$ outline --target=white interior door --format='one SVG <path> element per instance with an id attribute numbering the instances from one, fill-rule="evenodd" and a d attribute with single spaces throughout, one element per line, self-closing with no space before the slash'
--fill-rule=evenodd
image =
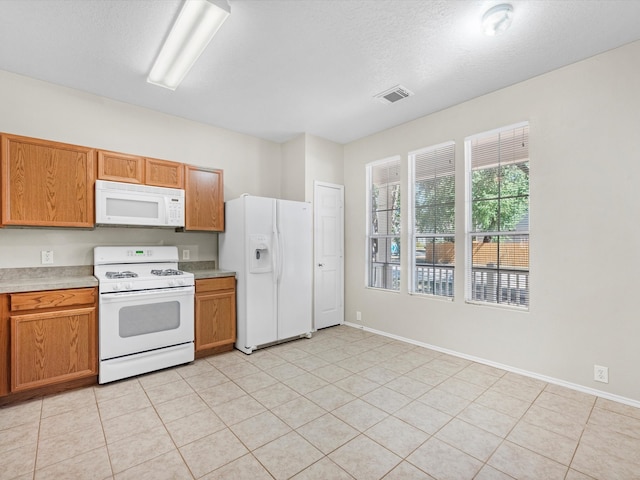
<path id="1" fill-rule="evenodd" d="M 319 329 L 344 323 L 344 186 L 315 181 L 314 186 L 314 329 Z"/>

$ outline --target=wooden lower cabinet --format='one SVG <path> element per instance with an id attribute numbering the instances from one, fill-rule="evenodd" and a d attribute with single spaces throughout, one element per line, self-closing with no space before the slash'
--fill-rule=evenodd
<path id="1" fill-rule="evenodd" d="M 16 392 L 72 380 L 97 374 L 96 325 L 96 307 L 62 311 L 11 316 L 11 391 Z"/>
<path id="2" fill-rule="evenodd" d="M 4 294 L 0 294 L 0 397 L 7 395 L 10 390 L 10 347 L 9 324 L 8 295 Z"/>
<path id="3" fill-rule="evenodd" d="M 0 366 L 4 370 L 0 375 L 0 396 L 9 393 L 2 388 L 9 384 L 11 394 L 18 394 L 54 386 L 62 386 L 86 379 L 90 380 L 97 375 L 97 293 L 95 288 L 58 290 L 11 294 L 0 296 L 0 311 L 5 310 L 0 328 L 0 341 L 9 345 L 7 358 L 0 358 Z M 2 378 L 8 372 L 9 382 Z M 8 364 L 3 366 L 2 359 Z"/>
<path id="4" fill-rule="evenodd" d="M 196 281 L 195 310 L 195 349 L 197 358 L 232 349 L 236 338 L 236 300 L 235 277 L 222 277 L 224 278 L 201 279 Z"/>

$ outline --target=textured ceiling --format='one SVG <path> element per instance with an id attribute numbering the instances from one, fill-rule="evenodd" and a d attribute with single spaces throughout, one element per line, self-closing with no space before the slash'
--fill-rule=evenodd
<path id="1" fill-rule="evenodd" d="M 181 6 L 182 0 L 0 0 L 0 69 L 282 143 L 303 131 L 343 144 L 639 39 L 640 0 L 513 0 L 515 22 L 502 37 L 483 36 L 478 25 L 483 12 L 501 1 L 447 0 L 229 0 L 231 15 L 178 89 L 173 92 L 146 83 L 146 75 Z M 399 83 L 416 94 L 393 105 L 384 105 L 371 97 Z"/>

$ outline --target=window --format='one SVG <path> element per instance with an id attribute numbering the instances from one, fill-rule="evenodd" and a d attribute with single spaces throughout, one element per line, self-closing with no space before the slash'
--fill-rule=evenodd
<path id="1" fill-rule="evenodd" d="M 466 142 L 467 172 L 467 262 L 466 295 L 468 301 L 507 305 L 528 309 L 529 305 L 529 130 L 527 122 L 518 125 L 468 138 Z"/>
<path id="2" fill-rule="evenodd" d="M 367 286 L 375 288 L 394 290 L 400 290 L 400 224 L 401 220 L 400 185 L 400 156 L 367 164 L 367 226 Z"/>
<path id="3" fill-rule="evenodd" d="M 410 183 L 412 203 L 411 217 L 413 222 L 409 244 L 413 249 L 410 259 L 410 270 L 413 274 L 410 279 L 410 292 L 448 297 L 454 296 L 455 228 L 455 143 L 449 142 L 409 153 Z"/>

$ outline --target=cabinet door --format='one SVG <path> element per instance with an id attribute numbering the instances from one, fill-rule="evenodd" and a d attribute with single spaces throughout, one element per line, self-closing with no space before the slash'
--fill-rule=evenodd
<path id="1" fill-rule="evenodd" d="M 2 224 L 9 225 L 67 227 L 92 227 L 94 223 L 95 150 L 89 148 L 10 135 L 3 135 L 1 156 L 2 204 Z"/>
<path id="2" fill-rule="evenodd" d="M 10 350 L 9 335 L 9 328 L 8 295 L 0 294 L 0 397 L 9 394 L 10 362 L 10 358 L 9 354 Z"/>
<path id="3" fill-rule="evenodd" d="M 223 291 L 213 293 L 197 294 L 195 298 L 195 348 L 196 352 L 234 343 L 236 338 L 236 306 L 235 291 Z"/>
<path id="4" fill-rule="evenodd" d="M 145 161 L 145 184 L 155 186 L 184 189 L 184 165 L 180 163 L 162 160 L 146 158 Z"/>
<path id="5" fill-rule="evenodd" d="M 140 184 L 144 183 L 144 159 L 141 157 L 120 153 L 105 151 L 98 151 L 98 179 L 104 180 Z"/>
<path id="6" fill-rule="evenodd" d="M 185 230 L 224 231 L 224 209 L 223 170 L 209 170 L 187 165 L 185 171 L 186 222 Z"/>
<path id="7" fill-rule="evenodd" d="M 97 365 L 96 307 L 89 307 L 51 312 L 19 315 L 11 315 L 11 391 L 16 392 L 96 375 Z"/>

